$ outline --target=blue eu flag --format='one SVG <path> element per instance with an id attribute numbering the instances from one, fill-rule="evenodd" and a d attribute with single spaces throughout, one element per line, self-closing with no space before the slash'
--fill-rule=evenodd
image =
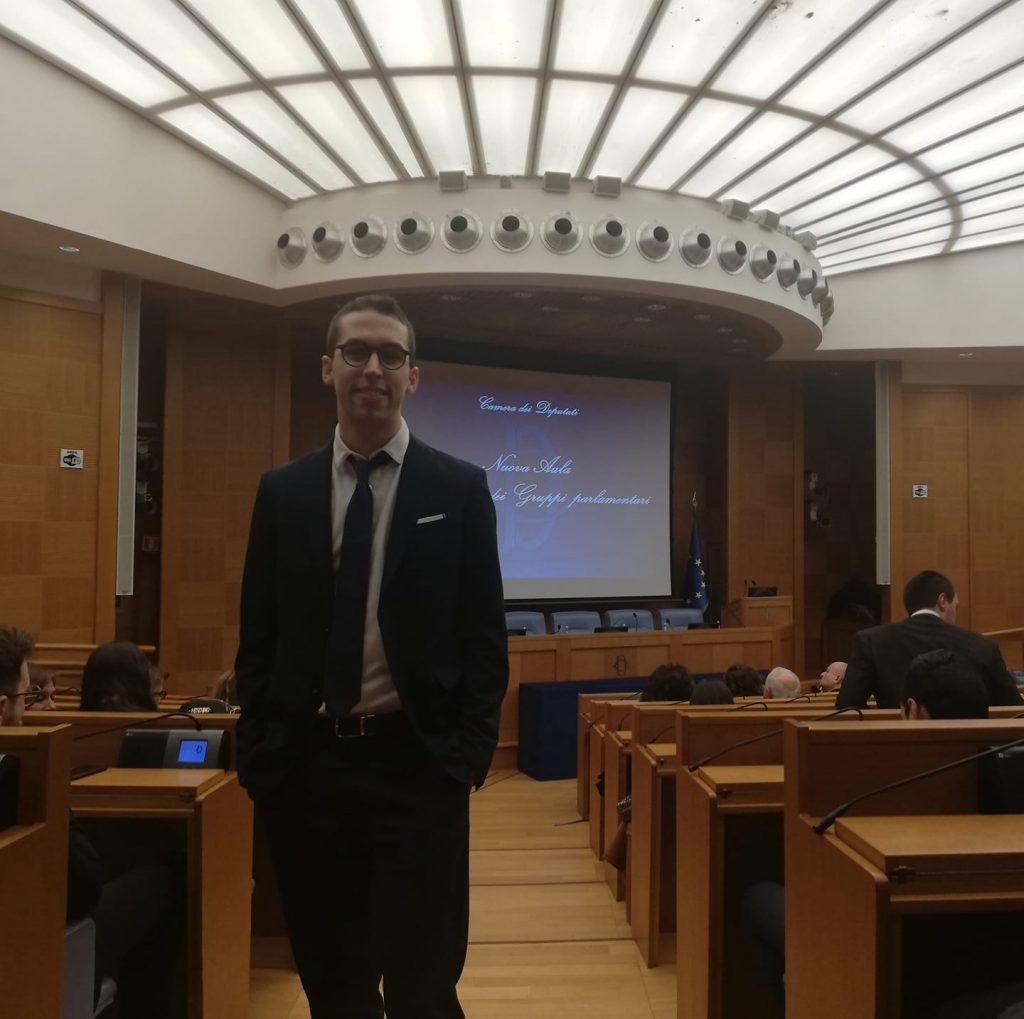
<path id="1" fill-rule="evenodd" d="M 706 579 L 704 558 L 701 549 L 698 525 L 695 518 L 692 526 L 688 560 L 685 581 L 685 605 L 702 611 L 706 610 L 708 603 L 708 595 Z"/>

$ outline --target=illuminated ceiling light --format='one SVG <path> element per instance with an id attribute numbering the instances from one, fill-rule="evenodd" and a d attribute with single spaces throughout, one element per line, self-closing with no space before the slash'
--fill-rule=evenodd
<path id="1" fill-rule="evenodd" d="M 693 315 L 693 320 L 700 322 L 707 322 L 711 320 L 711 314 L 704 312 L 698 312 Z"/>
<path id="2" fill-rule="evenodd" d="M 735 275 L 742 271 L 747 258 L 747 245 L 737 237 L 727 236 L 720 239 L 717 252 L 719 264 L 727 273 Z"/>
<path id="3" fill-rule="evenodd" d="M 636 245 L 643 257 L 652 262 L 662 262 L 670 256 L 672 248 L 672 241 L 670 232 L 666 227 L 660 224 L 648 221 L 641 225 L 636 235 Z"/>
<path id="4" fill-rule="evenodd" d="M 567 254 L 576 250 L 581 243 L 582 235 L 578 222 L 571 212 L 565 211 L 553 213 L 543 224 L 541 230 L 541 237 L 546 247 L 551 251 L 558 254 Z"/>
<path id="5" fill-rule="evenodd" d="M 789 256 L 783 256 L 778 262 L 777 276 L 780 286 L 785 290 L 790 290 L 797 281 L 801 271 L 801 266 L 799 261 Z"/>
<path id="6" fill-rule="evenodd" d="M 508 209 L 502 211 L 492 223 L 490 232 L 494 244 L 503 251 L 514 253 L 524 250 L 531 242 L 533 235 L 533 225 L 519 210 Z"/>
<path id="7" fill-rule="evenodd" d="M 351 229 L 352 247 L 356 254 L 362 257 L 371 257 L 379 253 L 385 246 L 388 234 L 386 225 L 378 217 L 368 216 L 356 223 Z"/>
<path id="8" fill-rule="evenodd" d="M 307 246 L 306 236 L 301 229 L 294 227 L 279 235 L 276 242 L 279 259 L 283 265 L 289 268 L 293 268 L 299 265 L 305 257 Z"/>
<path id="9" fill-rule="evenodd" d="M 818 273 L 813 269 L 805 267 L 799 272 L 796 284 L 799 293 L 801 297 L 805 298 L 811 294 L 818 282 Z"/>
<path id="10" fill-rule="evenodd" d="M 516 291 L 511 295 L 516 299 L 521 300 L 525 300 L 532 299 L 534 293 L 526 291 Z"/>
<path id="11" fill-rule="evenodd" d="M 466 209 L 460 209 L 452 211 L 446 216 L 442 232 L 442 241 L 449 250 L 459 253 L 467 252 L 475 248 L 480 242 L 483 236 L 483 230 L 481 222 L 476 215 Z"/>
<path id="12" fill-rule="evenodd" d="M 762 282 L 766 281 L 775 273 L 778 260 L 776 252 L 771 248 L 761 245 L 756 245 L 750 255 L 750 265 L 753 275 Z"/>
<path id="13" fill-rule="evenodd" d="M 406 254 L 419 254 L 428 248 L 434 237 L 434 227 L 431 221 L 418 213 L 412 212 L 400 218 L 394 228 L 394 238 L 396 246 Z"/>
<path id="14" fill-rule="evenodd" d="M 81 249 L 77 246 L 69 244 L 58 245 L 58 250 L 64 253 L 71 254 L 77 254 L 81 252 Z"/>
<path id="15" fill-rule="evenodd" d="M 545 305 L 541 307 L 541 311 L 548 313 L 556 313 L 560 311 L 560 308 L 557 306 L 549 305 Z"/>
<path id="16" fill-rule="evenodd" d="M 959 352 L 957 357 L 964 358 L 972 358 L 975 354 L 972 352 Z"/>
<path id="17" fill-rule="evenodd" d="M 338 258 L 342 251 L 345 243 L 344 233 L 336 224 L 329 222 L 323 222 L 314 229 L 312 236 L 312 247 L 314 255 L 321 262 L 331 262 Z"/>
<path id="18" fill-rule="evenodd" d="M 702 231 L 691 230 L 684 232 L 680 239 L 680 252 L 684 260 L 690 267 L 699 268 L 707 265 L 712 256 L 712 243 L 709 235 Z"/>
<path id="19" fill-rule="evenodd" d="M 647 305 L 647 309 L 651 311 L 658 312 L 666 310 L 666 305 L 661 303 L 651 303 Z"/>
<path id="20" fill-rule="evenodd" d="M 606 217 L 591 225 L 589 235 L 592 246 L 601 254 L 607 257 L 616 257 L 622 254 L 628 246 L 630 241 L 630 232 L 618 217 Z"/>
<path id="21" fill-rule="evenodd" d="M 633 321 L 639 324 L 649 324 L 651 320 L 649 317 L 641 316 L 634 316 Z"/>

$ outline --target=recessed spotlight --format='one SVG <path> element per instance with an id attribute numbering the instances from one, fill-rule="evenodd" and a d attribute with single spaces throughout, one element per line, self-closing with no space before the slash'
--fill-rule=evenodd
<path id="1" fill-rule="evenodd" d="M 588 294 L 582 295 L 581 300 L 588 303 L 595 303 L 600 301 L 601 297 L 599 295 Z"/>
<path id="2" fill-rule="evenodd" d="M 957 355 L 961 358 L 971 358 L 974 356 L 973 352 L 961 352 Z"/>
<path id="3" fill-rule="evenodd" d="M 651 322 L 650 318 L 642 316 L 635 316 L 633 319 L 634 322 L 640 324 L 647 324 Z"/>
<path id="4" fill-rule="evenodd" d="M 447 293 L 440 295 L 440 300 L 448 302 L 457 302 L 462 300 L 462 296 L 458 294 Z"/>
<path id="5" fill-rule="evenodd" d="M 837 369 L 829 370 L 829 375 L 833 377 L 839 377 L 842 375 L 842 371 Z"/>
<path id="6" fill-rule="evenodd" d="M 661 303 L 652 303 L 647 305 L 647 310 L 655 312 L 659 312 L 665 310 L 666 305 Z"/>
<path id="7" fill-rule="evenodd" d="M 81 252 L 81 250 L 78 246 L 67 244 L 62 244 L 57 247 L 61 252 L 71 254 L 76 254 Z"/>
<path id="8" fill-rule="evenodd" d="M 734 330 L 732 326 L 727 325 L 724 325 L 716 327 L 716 332 L 721 335 L 727 335 L 733 333 Z"/>
<path id="9" fill-rule="evenodd" d="M 560 311 L 559 306 L 545 305 L 541 307 L 542 311 L 546 313 L 556 313 Z"/>
<path id="10" fill-rule="evenodd" d="M 707 313 L 700 312 L 693 315 L 694 320 L 700 322 L 705 322 L 710 321 L 711 315 Z"/>
<path id="11" fill-rule="evenodd" d="M 748 337 L 733 337 L 731 341 L 734 345 L 741 346 L 746 346 L 749 342 Z"/>
<path id="12" fill-rule="evenodd" d="M 533 296 L 532 292 L 524 291 L 516 291 L 512 293 L 513 298 L 522 300 L 531 299 Z"/>

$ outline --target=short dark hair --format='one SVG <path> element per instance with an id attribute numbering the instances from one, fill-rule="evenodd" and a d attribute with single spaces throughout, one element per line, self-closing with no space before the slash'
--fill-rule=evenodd
<path id="1" fill-rule="evenodd" d="M 764 688 L 764 682 L 759 672 L 752 667 L 742 664 L 736 664 L 729 667 L 723 675 L 722 680 L 735 697 L 746 696 L 759 696 L 763 694 Z"/>
<path id="2" fill-rule="evenodd" d="M 388 295 L 370 294 L 357 297 L 347 302 L 333 316 L 328 327 L 326 337 L 326 356 L 333 357 L 337 339 L 343 317 L 348 314 L 361 311 L 373 311 L 395 319 L 406 327 L 410 366 L 414 364 L 416 359 L 416 342 L 414 329 L 411 322 L 395 298 Z"/>
<path id="3" fill-rule="evenodd" d="M 151 663 L 139 647 L 132 642 L 108 642 L 95 648 L 88 658 L 82 674 L 80 711 L 154 711 L 157 707 L 151 689 Z"/>
<path id="4" fill-rule="evenodd" d="M 732 694 L 724 682 L 720 680 L 709 679 L 696 683 L 692 696 L 689 703 L 698 705 L 705 704 L 732 704 L 734 699 Z"/>
<path id="5" fill-rule="evenodd" d="M 651 673 L 645 686 L 639 697 L 639 701 L 688 701 L 693 691 L 694 683 L 688 669 L 684 666 L 677 664 L 664 664 L 659 666 Z"/>
<path id="6" fill-rule="evenodd" d="M 907 583 L 904 589 L 904 605 L 908 615 L 923 609 L 932 609 L 937 603 L 941 594 L 945 594 L 948 600 L 952 601 L 955 596 L 955 590 L 950 580 L 942 574 L 932 570 L 925 570 L 914 575 Z"/>
<path id="7" fill-rule="evenodd" d="M 0 625 L 0 695 L 9 695 L 17 692 L 22 664 L 32 652 L 34 643 L 30 635 L 17 627 Z"/>
<path id="8" fill-rule="evenodd" d="M 904 677 L 900 703 L 905 706 L 908 700 L 912 699 L 925 708 L 932 719 L 988 718 L 989 696 L 984 683 L 970 664 L 946 649 L 936 649 L 917 656 L 911 662 Z"/>

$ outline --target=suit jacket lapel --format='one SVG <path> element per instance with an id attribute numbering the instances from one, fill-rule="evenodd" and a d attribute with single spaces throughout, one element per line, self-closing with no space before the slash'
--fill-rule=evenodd
<path id="1" fill-rule="evenodd" d="M 304 487 L 305 496 L 298 505 L 302 518 L 302 523 L 310 543 L 316 581 L 327 584 L 328 589 L 333 590 L 333 552 L 331 500 L 332 496 L 333 442 L 322 448 L 309 462 L 310 472 L 308 483 Z"/>
<path id="2" fill-rule="evenodd" d="M 410 435 L 410 442 L 403 461 L 386 551 L 382 581 L 382 590 L 387 586 L 401 560 L 416 523 L 420 495 L 424 490 L 426 473 L 427 447 Z"/>

